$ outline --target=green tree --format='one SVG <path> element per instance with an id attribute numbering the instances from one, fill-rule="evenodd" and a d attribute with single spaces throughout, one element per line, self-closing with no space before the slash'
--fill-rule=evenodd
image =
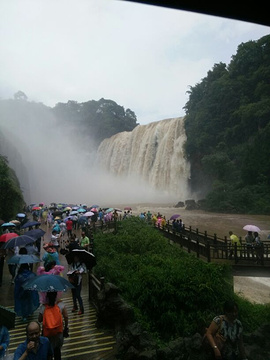
<path id="1" fill-rule="evenodd" d="M 244 205 L 243 193 L 252 191 L 250 186 L 256 186 L 257 195 L 267 198 L 270 191 L 270 167 L 269 148 L 270 98 L 270 36 L 266 36 L 256 41 L 252 41 L 239 45 L 237 52 L 227 67 L 223 63 L 215 64 L 213 68 L 201 82 L 195 86 L 190 88 L 188 101 L 185 106 L 186 114 L 185 127 L 187 138 L 185 146 L 186 155 L 191 164 L 191 178 L 190 183 L 193 191 L 197 192 L 200 197 L 206 197 L 206 201 L 202 202 L 207 210 L 218 211 L 238 211 L 269 213 L 269 207 L 264 201 L 260 201 L 260 211 L 254 197 L 252 195 L 253 202 L 248 201 L 249 207 Z M 264 182 L 258 181 L 263 178 Z M 225 190 L 229 187 L 230 191 Z"/>
<path id="2" fill-rule="evenodd" d="M 24 201 L 21 189 L 20 188 L 18 180 L 13 170 L 9 168 L 7 158 L 1 155 L 0 156 L 0 218 L 7 221 L 14 217 L 19 211 L 23 209 L 24 205 Z"/>

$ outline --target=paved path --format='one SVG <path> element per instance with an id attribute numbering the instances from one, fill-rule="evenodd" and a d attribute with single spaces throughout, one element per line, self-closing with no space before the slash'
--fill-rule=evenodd
<path id="1" fill-rule="evenodd" d="M 81 360 L 85 359 L 98 360 L 111 360 L 115 359 L 115 339 L 113 333 L 108 330 L 100 329 L 96 327 L 96 310 L 88 300 L 88 286 L 87 275 L 84 275 L 82 293 L 85 311 L 84 316 L 78 316 L 77 313 L 72 313 L 71 310 L 73 306 L 72 301 L 71 291 L 64 292 L 63 299 L 68 309 L 69 321 L 69 329 L 70 337 L 65 339 L 62 351 L 62 360 Z M 11 309 L 14 309 L 14 296 L 13 298 L 14 286 L 10 281 L 11 277 L 9 273 L 7 264 L 5 262 L 4 269 L 3 284 L 0 290 L 0 304 Z M 9 358 L 12 359 L 12 355 L 18 344 L 24 341 L 25 337 L 25 324 L 20 317 L 16 317 L 15 329 L 10 330 L 10 335 L 11 339 L 9 349 Z M 50 238 L 50 230 L 43 226 L 42 228 L 46 231 L 42 242 L 48 242 Z M 60 255 L 60 263 L 65 266 L 64 276 L 66 275 L 67 267 L 66 256 Z M 37 320 L 38 316 L 38 309 L 28 319 L 28 321 Z M 40 264 L 34 264 L 34 273 Z M 41 254 L 41 258 L 44 251 L 42 247 Z"/>

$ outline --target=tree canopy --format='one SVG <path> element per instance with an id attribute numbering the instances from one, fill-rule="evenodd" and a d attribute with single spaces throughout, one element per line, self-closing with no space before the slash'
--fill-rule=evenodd
<path id="1" fill-rule="evenodd" d="M 66 103 L 58 103 L 52 110 L 53 112 L 58 118 L 68 122 L 71 122 L 78 125 L 78 128 L 81 133 L 87 133 L 96 144 L 99 145 L 101 141 L 114 135 L 117 133 L 125 131 L 131 131 L 138 125 L 135 113 L 129 108 L 125 110 L 124 107 L 119 105 L 114 101 L 103 98 L 97 101 L 93 100 L 87 102 L 81 103 L 74 101 L 69 101 Z"/>
<path id="2" fill-rule="evenodd" d="M 203 203 L 206 210 L 214 211 L 270 214 L 270 145 L 268 137 L 270 133 L 270 36 L 265 36 L 258 40 L 240 44 L 236 53 L 227 67 L 224 63 L 215 64 L 213 68 L 201 82 L 190 88 L 188 101 L 185 106 L 186 116 L 185 127 L 187 138 L 185 146 L 186 155 L 191 164 L 191 188 L 206 199 Z"/>

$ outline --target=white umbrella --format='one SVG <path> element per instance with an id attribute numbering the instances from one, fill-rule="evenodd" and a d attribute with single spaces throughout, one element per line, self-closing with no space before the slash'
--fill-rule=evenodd
<path id="1" fill-rule="evenodd" d="M 260 228 L 254 225 L 245 225 L 243 228 L 244 230 L 254 232 L 259 232 L 261 231 Z"/>
<path id="2" fill-rule="evenodd" d="M 90 217 L 94 215 L 94 212 L 89 211 L 85 213 L 84 212 L 83 216 Z"/>

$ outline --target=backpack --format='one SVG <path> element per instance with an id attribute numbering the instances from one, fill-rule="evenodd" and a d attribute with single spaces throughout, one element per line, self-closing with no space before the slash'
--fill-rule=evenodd
<path id="1" fill-rule="evenodd" d="M 62 314 L 60 309 L 58 305 L 50 306 L 46 304 L 43 316 L 43 336 L 48 337 L 54 336 L 59 333 L 63 333 L 63 323 Z"/>

